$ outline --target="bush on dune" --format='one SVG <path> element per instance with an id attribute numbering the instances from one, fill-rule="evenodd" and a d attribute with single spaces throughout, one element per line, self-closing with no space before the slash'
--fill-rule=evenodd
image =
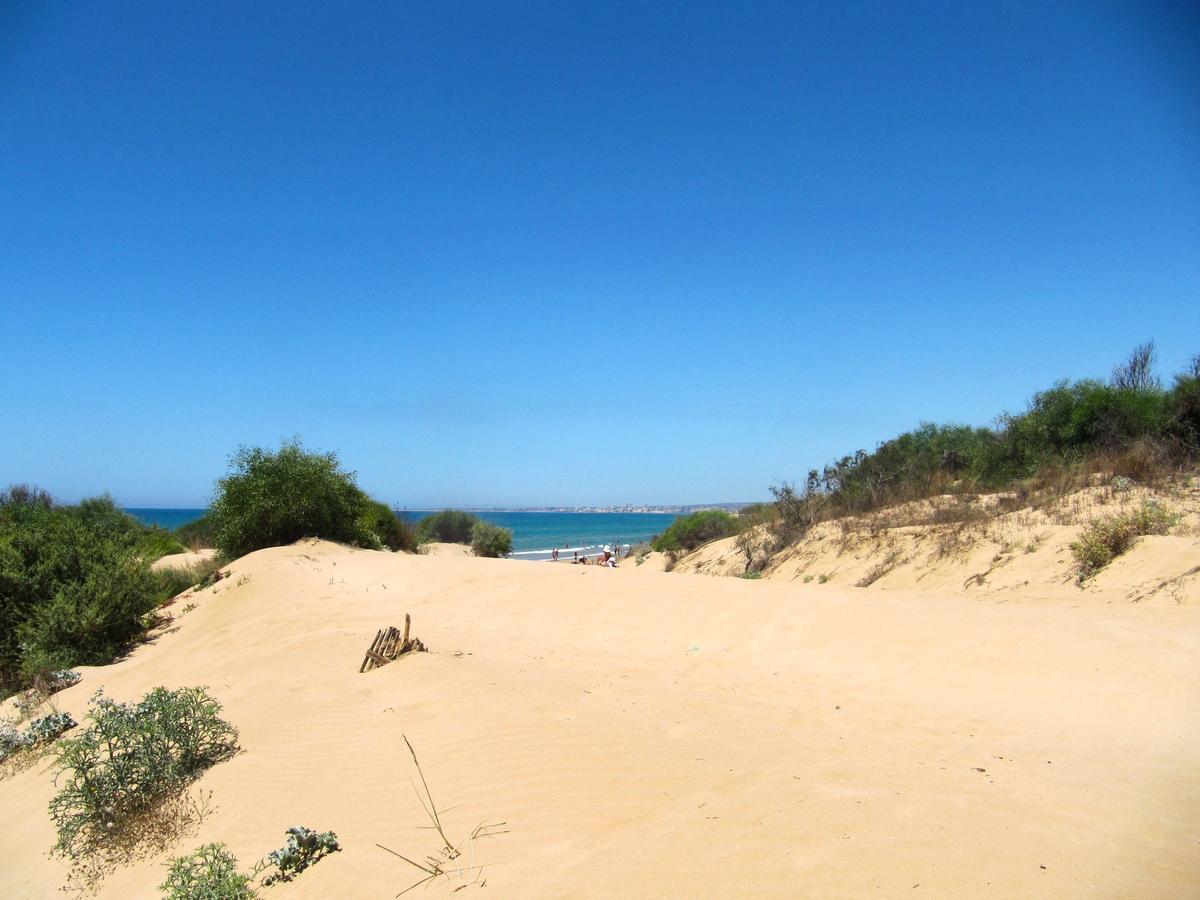
<path id="1" fill-rule="evenodd" d="M 388 538 L 403 545 L 405 540 L 394 512 L 370 499 L 357 485 L 355 473 L 343 470 L 335 453 L 307 452 L 297 440 L 285 442 L 278 451 L 243 447 L 231 458 L 231 473 L 219 481 L 217 495 L 210 512 L 217 549 L 228 558 L 236 558 L 258 549 L 289 544 L 306 537 L 321 538 L 378 550 L 385 544 L 384 531 Z"/>
<path id="2" fill-rule="evenodd" d="M 1139 536 L 1166 534 L 1179 518 L 1151 500 L 1147 501 L 1139 508 L 1129 513 L 1094 519 L 1085 526 L 1077 540 L 1070 545 L 1077 562 L 1077 574 L 1080 584 L 1092 577 L 1116 558 L 1131 549 Z"/>
<path id="3" fill-rule="evenodd" d="M 91 665 L 109 663 L 146 631 L 147 615 L 172 594 L 161 578 L 150 570 L 151 546 L 161 547 L 161 530 L 149 529 L 118 508 L 108 496 L 87 500 L 76 506 L 57 506 L 45 492 L 18 486 L 0 494 L 0 694 L 7 695 L 29 684 L 38 673 L 82 664 Z"/>
<path id="4" fill-rule="evenodd" d="M 169 531 L 157 525 L 146 525 L 117 506 L 110 496 L 104 495 L 96 498 L 85 499 L 75 508 L 78 518 L 90 531 L 101 534 L 136 554 L 149 563 L 167 555 L 184 552 L 188 549 Z"/>
<path id="5" fill-rule="evenodd" d="M 1054 476 L 1060 485 L 1078 487 L 1094 472 L 1151 480 L 1166 478 L 1200 460 L 1200 357 L 1166 389 L 1153 373 L 1154 347 L 1150 342 L 1135 349 L 1128 360 L 1115 367 L 1109 382 L 1092 379 L 1060 382 L 1034 395 L 1024 413 L 999 415 L 996 428 L 927 423 L 878 445 L 874 451 L 861 450 L 810 472 L 802 489 L 786 483 L 774 488 L 778 517 L 774 526 L 780 545 L 794 540 L 818 522 L 871 512 L 886 506 L 956 492 L 1000 491 Z"/>
<path id="6" fill-rule="evenodd" d="M 164 599 L 170 599 L 191 588 L 207 583 L 213 574 L 223 566 L 220 557 L 199 561 L 190 565 L 165 568 L 152 573 L 159 583 Z"/>
<path id="7" fill-rule="evenodd" d="M 214 548 L 216 547 L 216 523 L 210 511 L 199 518 L 176 529 L 173 536 L 190 551 Z"/>
<path id="8" fill-rule="evenodd" d="M 496 558 L 504 556 L 512 552 L 512 531 L 482 520 L 477 520 L 471 530 L 471 547 L 475 556 Z"/>
<path id="9" fill-rule="evenodd" d="M 732 514 L 720 509 L 699 511 L 679 518 L 661 535 L 653 540 L 652 546 L 655 551 L 677 554 L 683 552 L 690 552 L 707 543 L 737 534 L 739 530 L 738 521 Z"/>
<path id="10" fill-rule="evenodd" d="M 361 528 L 375 535 L 384 546 L 394 551 L 416 552 L 418 543 L 414 528 L 402 519 L 398 513 L 381 502 L 368 500 L 359 522 Z"/>
<path id="11" fill-rule="evenodd" d="M 259 895 L 252 886 L 252 876 L 238 872 L 237 859 L 218 842 L 199 847 L 189 855 L 172 859 L 170 863 L 166 881 L 159 886 L 166 900 L 251 900 Z"/>
<path id="12" fill-rule="evenodd" d="M 416 535 L 419 543 L 438 542 L 468 544 L 472 543 L 472 534 L 475 524 L 483 520 L 473 514 L 459 510 L 448 509 L 433 513 L 420 520 L 416 526 Z"/>
<path id="13" fill-rule="evenodd" d="M 87 716 L 88 727 L 76 737 L 62 739 L 57 749 L 59 791 L 50 803 L 50 815 L 58 833 L 57 852 L 75 858 L 100 843 L 119 837 L 156 805 L 181 791 L 207 768 L 237 752 L 238 730 L 220 718 L 221 705 L 201 687 L 168 690 L 159 686 L 136 703 L 119 703 L 99 694 Z"/>

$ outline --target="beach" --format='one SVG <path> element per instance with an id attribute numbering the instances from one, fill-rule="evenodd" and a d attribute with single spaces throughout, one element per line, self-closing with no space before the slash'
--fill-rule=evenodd
<path id="1" fill-rule="evenodd" d="M 1200 744 L 1200 615 L 1161 596 L 1138 605 L 1086 594 L 1064 603 L 982 602 L 952 592 L 884 591 L 655 572 L 648 567 L 522 566 L 509 561 L 364 551 L 317 540 L 252 553 L 227 567 L 228 577 L 167 607 L 174 621 L 114 666 L 82 669 L 83 682 L 56 695 L 57 706 L 82 719 L 93 691 L 133 700 L 154 686 L 207 685 L 241 735 L 242 752 L 205 773 L 193 790 L 207 795 L 208 813 L 177 840 L 171 855 L 219 840 L 246 864 L 279 845 L 292 824 L 336 832 L 343 848 L 279 891 L 290 897 L 392 897 L 422 874 L 376 844 L 417 859 L 439 849 L 412 784 L 419 777 L 403 740 L 408 738 L 455 841 L 483 823 L 505 823 L 493 837 L 475 839 L 461 870 L 424 888 L 440 897 L 463 885 L 495 897 L 687 896 L 1186 897 L 1200 881 L 1197 748 Z M 66 866 L 46 857 L 55 837 L 45 807 L 54 790 L 48 760 L 0 780 L 2 868 L 0 896 L 48 897 L 65 884 Z M 357 668 L 377 628 L 403 624 L 406 612 L 430 653 L 414 653 L 364 675 Z M 152 896 L 165 871 L 161 854 L 112 871 L 96 887 L 102 897 Z"/>

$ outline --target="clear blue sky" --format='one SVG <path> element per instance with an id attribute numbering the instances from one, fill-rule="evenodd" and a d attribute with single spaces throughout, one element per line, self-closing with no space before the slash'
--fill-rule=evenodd
<path id="1" fill-rule="evenodd" d="M 108 490 L 126 505 L 202 505 L 238 444 L 271 444 L 296 433 L 312 448 L 336 449 L 372 494 L 407 506 L 716 501 L 764 498 L 768 485 L 930 419 L 983 424 L 1061 377 L 1101 376 L 1139 340 L 1157 338 L 1164 375 L 1200 350 L 1200 17 L 1188 3 L 511 3 L 206 3 L 12 3 L 0 6 L 0 482 L 36 482 L 66 501 Z"/>

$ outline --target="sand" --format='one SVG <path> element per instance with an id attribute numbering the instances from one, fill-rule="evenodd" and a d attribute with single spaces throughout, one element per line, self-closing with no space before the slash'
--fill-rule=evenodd
<path id="1" fill-rule="evenodd" d="M 212 549 L 201 549 L 199 550 L 167 555 L 160 558 L 150 565 L 151 570 L 178 569 L 188 568 L 208 561 L 215 558 L 217 552 Z"/>
<path id="2" fill-rule="evenodd" d="M 421 555 L 434 556 L 474 556 L 473 551 L 469 545 L 447 542 L 427 542 L 419 546 L 418 551 Z"/>
<path id="3" fill-rule="evenodd" d="M 482 867 L 485 897 L 1195 897 L 1200 878 L 1200 618 L 1190 602 L 1022 602 L 1018 594 L 976 599 L 957 594 L 665 574 L 626 564 L 620 569 L 358 551 L 321 541 L 253 553 L 229 567 L 231 577 L 170 607 L 179 614 L 167 632 L 112 667 L 82 669 L 84 681 L 58 695 L 58 705 L 80 717 L 96 687 L 119 699 L 136 698 L 153 686 L 208 685 L 241 733 L 242 754 L 209 770 L 197 787 L 211 794 L 209 815 L 175 846 L 176 853 L 222 840 L 246 864 L 278 846 L 291 824 L 336 831 L 345 849 L 264 897 L 390 897 L 416 881 L 419 873 L 375 844 L 418 858 L 439 848 L 409 780 L 415 775 L 401 736 L 411 739 L 449 831 L 457 838 L 483 821 L 506 821 L 508 833 L 475 843 L 471 862 Z M 48 762 L 0 780 L 0 897 L 56 897 L 66 869 L 45 855 L 55 840 L 45 808 L 54 788 Z M 430 651 L 360 676 L 358 664 L 377 627 L 402 623 L 406 611 Z M 99 886 L 100 897 L 152 897 L 164 874 L 162 855 L 113 872 Z M 463 881 L 443 878 L 424 893 L 445 897 Z"/>
<path id="4" fill-rule="evenodd" d="M 897 506 L 873 515 L 821 523 L 791 547 L 773 558 L 762 573 L 763 579 L 823 586 L 830 590 L 920 591 L 1005 602 L 1044 602 L 1052 605 L 1149 603 L 1200 604 L 1200 485 L 1165 491 L 1139 488 L 1119 493 L 1107 488 L 1088 488 L 1045 503 L 1000 514 L 994 510 L 997 494 L 971 498 L 943 497 Z M 1169 534 L 1143 536 L 1125 553 L 1081 587 L 1071 546 L 1092 519 L 1128 512 L 1148 501 L 1160 503 L 1177 518 Z M 678 561 L 673 571 L 724 576 L 744 574 L 747 562 L 734 537 L 709 544 Z M 653 553 L 637 570 L 663 571 L 667 559 Z M 941 516 L 965 520 L 922 525 Z"/>

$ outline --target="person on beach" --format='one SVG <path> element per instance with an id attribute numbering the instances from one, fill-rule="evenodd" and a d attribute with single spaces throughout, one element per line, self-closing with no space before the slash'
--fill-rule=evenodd
<path id="1" fill-rule="evenodd" d="M 559 549 L 556 545 L 552 552 L 552 561 L 558 561 L 559 557 Z"/>

